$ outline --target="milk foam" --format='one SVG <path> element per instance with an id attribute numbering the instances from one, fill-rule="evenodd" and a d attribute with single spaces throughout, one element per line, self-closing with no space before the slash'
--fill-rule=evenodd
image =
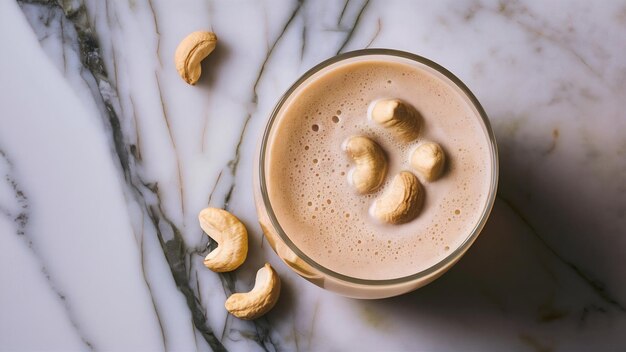
<path id="1" fill-rule="evenodd" d="M 437 263 L 464 242 L 477 224 L 486 204 L 490 185 L 491 164 L 489 142 L 480 118 L 463 95 L 433 71 L 408 60 L 389 61 L 378 58 L 362 58 L 325 69 L 308 80 L 287 100 L 278 115 L 268 145 L 266 164 L 269 198 L 279 223 L 292 242 L 309 257 L 329 269 L 342 274 L 363 279 L 389 279 L 412 275 Z M 410 153 L 421 142 L 426 140 L 436 141 L 445 150 L 447 162 L 446 169 L 438 181 L 428 182 L 418 175 L 425 191 L 424 209 L 416 219 L 404 225 L 379 224 L 369 214 L 370 205 L 383 192 L 396 174 L 403 170 L 410 170 Z M 341 147 L 345 140 L 355 135 L 365 135 L 376 141 L 387 153 L 389 168 L 385 183 L 375 194 L 359 195 L 349 183 L 349 172 L 353 166 Z M 422 114 L 423 126 L 419 139 L 407 144 L 396 140 L 392 134 L 368 119 L 368 110 L 372 102 L 383 98 L 399 98 L 414 106 Z"/>

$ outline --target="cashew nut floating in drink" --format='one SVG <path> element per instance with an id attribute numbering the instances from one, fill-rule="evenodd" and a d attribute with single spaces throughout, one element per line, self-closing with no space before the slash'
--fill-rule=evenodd
<path id="1" fill-rule="evenodd" d="M 378 144 L 369 138 L 364 136 L 354 136 L 346 141 L 344 148 L 351 160 L 355 163 L 355 167 L 349 175 L 351 183 L 357 190 L 360 194 L 371 193 L 378 189 L 382 184 L 385 178 L 387 171 L 387 162 L 384 151 Z"/>

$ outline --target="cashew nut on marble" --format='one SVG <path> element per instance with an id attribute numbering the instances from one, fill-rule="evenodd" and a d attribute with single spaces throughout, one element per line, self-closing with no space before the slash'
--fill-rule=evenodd
<path id="1" fill-rule="evenodd" d="M 240 319 L 251 320 L 258 318 L 265 314 L 274 307 L 279 297 L 281 285 L 280 280 L 277 274 L 270 264 L 266 263 L 262 268 L 257 271 L 256 279 L 254 288 L 250 292 L 244 293 L 236 293 L 231 295 L 225 302 L 225 308 L 232 314 Z"/>
<path id="2" fill-rule="evenodd" d="M 370 193 L 378 189 L 382 184 L 387 172 L 387 161 L 383 150 L 378 144 L 369 138 L 362 136 L 353 136 L 345 142 L 344 148 L 351 160 L 355 163 L 355 167 L 349 175 L 352 184 L 360 194 Z"/>
<path id="3" fill-rule="evenodd" d="M 175 63 L 177 71 L 184 80 L 191 85 L 195 85 L 201 74 L 201 61 L 205 59 L 215 48 L 217 43 L 217 36 L 212 32 L 197 31 L 190 34 L 181 41 L 176 50 L 175 55 Z"/>
<path id="4" fill-rule="evenodd" d="M 371 119 L 382 126 L 391 130 L 404 142 L 408 142 L 412 141 L 418 137 L 420 131 L 421 123 L 419 113 L 410 105 L 398 99 L 383 99 L 375 102 L 370 115 Z"/>
<path id="5" fill-rule="evenodd" d="M 396 175 L 389 186 L 389 189 L 374 202 L 371 212 L 374 217 L 382 222 L 393 224 L 398 224 L 405 223 L 415 218 L 420 211 L 423 203 L 424 194 L 419 181 L 415 175 L 410 172 L 403 171 Z"/>
<path id="6" fill-rule="evenodd" d="M 201 211 L 199 215 L 200 226 L 204 232 L 218 243 L 218 247 L 209 253 L 204 260 L 204 265 L 213 271 L 218 272 L 227 272 L 232 271 L 239 267 L 245 260 L 248 252 L 248 237 L 246 228 L 237 217 L 224 210 L 216 208 L 206 208 Z"/>
<path id="7" fill-rule="evenodd" d="M 419 145 L 413 152 L 411 156 L 410 163 L 413 168 L 422 175 L 423 175 L 426 180 L 433 181 L 437 179 L 441 174 L 444 168 L 445 160 L 445 155 L 441 147 L 437 143 L 431 142 L 426 142 Z"/>

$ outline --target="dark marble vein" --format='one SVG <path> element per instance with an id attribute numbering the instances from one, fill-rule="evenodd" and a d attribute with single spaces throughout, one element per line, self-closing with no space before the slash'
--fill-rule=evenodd
<path id="1" fill-rule="evenodd" d="M 265 351 L 277 351 L 281 350 L 279 342 L 272 339 L 271 332 L 271 325 L 269 321 L 267 315 L 261 318 L 256 320 L 255 323 L 256 336 L 258 339 L 258 343 L 262 346 Z"/>
<path id="2" fill-rule="evenodd" d="M 80 58 L 85 71 L 89 73 L 86 79 L 92 79 L 96 84 L 90 85 L 95 100 L 101 102 L 102 114 L 113 150 L 114 155 L 122 172 L 126 187 L 143 212 L 151 221 L 153 227 L 145 232 L 154 232 L 161 246 L 177 287 L 184 296 L 191 313 L 194 326 L 214 351 L 225 351 L 225 348 L 206 323 L 206 316 L 191 287 L 185 266 L 185 244 L 180 231 L 162 210 L 160 205 L 161 201 L 157 185 L 144 181 L 138 169 L 141 165 L 141 159 L 135 157 L 138 153 L 137 146 L 127 145 L 125 133 L 115 107 L 120 104 L 116 94 L 101 89 L 102 86 L 110 86 L 110 80 L 102 61 L 102 53 L 92 26 L 89 22 L 84 4 L 80 3 L 74 8 L 70 2 L 39 1 L 31 0 L 29 3 L 45 7 L 51 11 L 61 10 L 64 15 L 72 24 L 77 34 L 76 43 L 80 50 Z M 29 19 L 34 29 L 38 27 L 37 19 Z"/>
<path id="3" fill-rule="evenodd" d="M 148 215 L 157 231 L 157 235 L 158 239 L 174 278 L 174 280 L 178 288 L 184 295 L 187 305 L 190 309 L 194 325 L 214 351 L 226 351 L 225 347 L 220 342 L 206 323 L 207 319 L 203 308 L 191 285 L 185 263 L 186 255 L 186 247 L 180 231 L 164 214 L 161 204 L 158 188 L 156 187 L 157 205 L 148 205 Z"/>
<path id="4" fill-rule="evenodd" d="M 8 168 L 3 177 L 13 193 L 15 204 L 18 210 L 17 214 L 14 214 L 9 211 L 4 215 L 15 224 L 15 234 L 21 238 L 27 247 L 45 279 L 48 286 L 58 299 L 71 325 L 85 347 L 90 350 L 96 350 L 93 342 L 88 339 L 74 314 L 69 300 L 64 292 L 57 285 L 53 276 L 48 270 L 41 256 L 38 252 L 36 245 L 33 240 L 29 235 L 28 230 L 29 221 L 31 217 L 30 207 L 28 197 L 17 181 L 13 174 L 13 163 L 4 151 L 0 149 L 0 158 L 4 160 Z"/>
<path id="5" fill-rule="evenodd" d="M 160 65 L 162 66 L 160 51 L 161 41 L 161 35 L 155 10 L 154 9 L 153 1 L 152 0 L 148 0 L 148 4 L 151 12 L 153 20 L 154 28 L 157 38 L 157 46 L 156 50 L 157 54 L 157 58 L 159 62 Z"/>
<path id="6" fill-rule="evenodd" d="M 302 40 L 300 51 L 300 59 L 301 63 L 303 61 L 306 50 L 306 43 L 307 29 L 306 18 L 303 18 L 303 22 L 304 22 L 302 27 L 301 42 Z"/>
<path id="7" fill-rule="evenodd" d="M 223 201 L 223 207 L 228 210 L 229 204 L 236 186 L 236 178 L 241 155 L 241 146 L 245 137 L 249 123 L 258 104 L 258 94 L 257 89 L 267 65 L 276 47 L 298 14 L 304 3 L 304 0 L 298 0 L 298 2 L 281 31 L 270 47 L 261 65 L 256 78 L 253 84 L 252 89 L 251 105 L 253 106 L 253 111 L 248 112 L 246 116 L 238 139 L 236 144 L 234 157 L 228 161 L 227 166 L 231 175 L 231 181 Z M 215 246 L 214 241 L 210 240 L 209 242 L 209 246 Z"/>
<path id="8" fill-rule="evenodd" d="M 336 53 L 337 54 L 341 53 L 346 46 L 350 41 L 352 39 L 353 35 L 358 27 L 361 18 L 363 14 L 368 6 L 370 2 L 370 0 L 366 0 L 363 5 L 360 9 L 354 21 L 342 43 Z"/>
<path id="9" fill-rule="evenodd" d="M 346 0 L 338 18 L 337 25 L 338 26 L 340 26 L 346 10 L 349 4 L 350 0 Z"/>
<path id="10" fill-rule="evenodd" d="M 238 337 L 240 336 L 246 339 L 254 341 L 260 346 L 262 350 L 268 352 L 279 351 L 283 350 L 279 342 L 272 339 L 270 332 L 270 326 L 265 318 L 261 318 L 254 321 L 255 322 L 254 326 L 255 330 L 253 331 L 235 330 L 234 329 L 230 330 L 227 336 L 230 340 L 235 341 L 241 340 Z"/>
<path id="11" fill-rule="evenodd" d="M 586 322 L 589 316 L 592 312 L 603 313 L 607 313 L 607 310 L 603 307 L 599 306 L 595 304 L 589 304 L 585 306 L 580 314 L 579 319 L 579 326 L 582 327 Z"/>
<path id="12" fill-rule="evenodd" d="M 253 85 L 253 96 L 251 102 L 256 105 L 258 101 L 258 96 L 257 87 L 260 82 L 262 76 L 264 72 L 265 68 L 271 57 L 277 45 L 281 40 L 288 29 L 304 4 L 306 0 L 298 0 L 296 6 L 293 10 L 290 16 L 279 34 L 270 47 L 262 63 L 256 79 Z"/>
<path id="13" fill-rule="evenodd" d="M 140 242 L 140 257 L 142 273 L 143 278 L 147 288 L 150 294 L 150 297 L 153 308 L 159 327 L 162 341 L 165 351 L 169 350 L 168 349 L 168 343 L 163 325 L 162 319 L 159 313 L 158 307 L 156 302 L 154 298 L 153 288 L 149 282 L 148 277 L 146 271 L 144 239 L 145 234 L 144 229 L 144 220 L 142 217 L 142 226 Z"/>
<path id="14" fill-rule="evenodd" d="M 552 255 L 569 268 L 593 290 L 601 299 L 621 312 L 626 312 L 626 308 L 611 295 L 603 283 L 590 277 L 575 264 L 561 256 L 554 248 L 547 243 L 524 214 L 510 201 L 500 195 L 496 196 L 505 203 L 520 219 L 531 231 L 531 232 L 544 246 Z"/>
<path id="15" fill-rule="evenodd" d="M 218 184 L 222 176 L 223 172 L 223 170 L 221 170 L 218 174 L 218 175 L 210 193 L 209 192 L 209 197 L 207 203 L 207 205 L 211 205 L 212 198 Z"/>
<path id="16" fill-rule="evenodd" d="M 266 67 L 277 45 L 283 37 L 304 4 L 304 0 L 299 0 L 279 34 L 273 42 L 268 51 L 261 65 L 253 85 L 251 103 L 254 107 L 255 111 L 258 103 L 258 96 L 257 87 L 260 82 Z M 236 186 L 235 178 L 236 178 L 241 152 L 241 148 L 249 123 L 254 111 L 246 115 L 242 129 L 236 145 L 234 157 L 227 163 L 227 167 L 229 168 L 232 180 L 224 199 L 224 208 L 228 209 L 229 203 Z"/>
<path id="17" fill-rule="evenodd" d="M 271 58 L 275 49 L 301 10 L 305 2 L 304 0 L 298 0 L 297 4 L 286 21 L 281 31 L 269 48 L 263 61 L 260 67 L 256 78 L 252 86 L 252 94 L 250 103 L 255 108 L 246 115 L 236 146 L 234 157 L 226 163 L 231 175 L 230 184 L 223 200 L 223 207 L 228 210 L 230 201 L 236 186 L 236 177 L 241 155 L 241 146 L 245 137 L 249 123 L 258 104 L 258 93 L 257 89 L 265 71 L 266 66 Z M 242 335 L 255 341 L 265 350 L 276 350 L 277 343 L 270 338 L 270 327 L 265 318 L 252 321 L 256 334 L 248 336 L 247 334 Z M 234 290 L 234 284 L 236 279 L 234 273 L 224 273 L 219 275 L 226 296 L 230 295 Z M 209 237 L 208 244 L 209 251 L 214 249 L 217 244 Z M 223 334 L 227 331 L 231 316 L 227 315 Z M 220 180 L 222 174 L 222 170 L 208 200 L 211 201 L 213 192 Z"/>
<path id="18" fill-rule="evenodd" d="M 64 27 L 64 21 L 59 21 L 60 29 L 60 34 L 62 47 L 61 49 L 63 62 L 63 66 L 64 72 L 67 72 L 67 61 L 65 43 L 65 31 L 63 25 Z"/>
<path id="19" fill-rule="evenodd" d="M 368 48 L 369 48 L 376 39 L 380 33 L 382 26 L 381 20 L 382 19 L 378 18 L 377 23 L 377 28 L 372 38 L 365 47 Z"/>
<path id="20" fill-rule="evenodd" d="M 137 118 L 137 112 L 135 107 L 135 103 L 131 94 L 129 100 L 131 107 L 135 133 L 135 143 L 130 145 L 130 151 L 132 155 L 136 161 L 140 162 L 142 161 L 141 148 L 141 142 L 139 130 L 139 126 Z"/>
<path id="21" fill-rule="evenodd" d="M 248 113 L 244 121 L 244 124 L 241 130 L 235 149 L 235 153 L 234 158 L 228 161 L 227 166 L 229 169 L 232 177 L 232 181 L 228 191 L 223 202 L 225 210 L 229 208 L 229 203 L 236 185 L 236 180 L 235 180 L 237 173 L 241 155 L 241 146 L 250 121 L 253 114 Z"/>
<path id="22" fill-rule="evenodd" d="M 155 77 L 157 85 L 157 89 L 159 94 L 159 100 L 161 104 L 161 108 L 162 114 L 168 133 L 168 134 L 172 147 L 175 158 L 177 172 L 177 176 L 179 187 L 179 192 L 181 212 L 183 214 L 185 213 L 184 200 L 184 189 L 180 159 L 178 155 L 178 150 L 176 146 L 168 116 L 167 109 L 164 98 L 161 86 L 158 72 L 155 71 Z"/>

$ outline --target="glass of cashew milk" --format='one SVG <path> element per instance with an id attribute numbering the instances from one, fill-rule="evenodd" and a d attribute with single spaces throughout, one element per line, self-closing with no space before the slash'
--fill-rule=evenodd
<path id="1" fill-rule="evenodd" d="M 338 55 L 315 66 L 296 81 L 279 100 L 270 117 L 261 139 L 254 167 L 255 200 L 261 226 L 272 248 L 289 267 L 303 277 L 321 287 L 349 297 L 374 299 L 394 296 L 417 289 L 439 277 L 460 259 L 481 232 L 494 203 L 498 178 L 498 161 L 495 139 L 485 112 L 475 97 L 463 83 L 446 69 L 427 59 L 410 53 L 385 49 L 366 49 Z"/>

